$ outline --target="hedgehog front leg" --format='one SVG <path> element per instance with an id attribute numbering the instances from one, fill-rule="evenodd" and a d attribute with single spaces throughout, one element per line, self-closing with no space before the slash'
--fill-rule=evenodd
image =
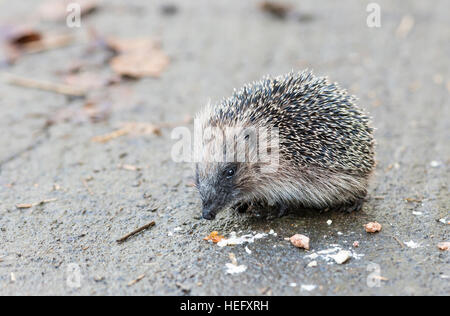
<path id="1" fill-rule="evenodd" d="M 231 207 L 233 210 L 238 212 L 239 213 L 244 213 L 249 209 L 250 205 L 250 203 L 246 202 L 240 202 L 238 203 L 237 203 Z"/>
<path id="2" fill-rule="evenodd" d="M 365 200 L 363 197 L 352 202 L 341 204 L 332 208 L 332 211 L 336 211 L 341 212 L 350 213 L 361 210 Z"/>
<path id="3" fill-rule="evenodd" d="M 289 207 L 285 204 L 279 204 L 278 206 L 277 204 L 278 210 L 277 216 L 279 217 L 279 218 L 284 216 L 288 214 L 289 212 Z"/>
<path id="4" fill-rule="evenodd" d="M 285 204 L 279 203 L 278 203 L 274 205 L 266 205 L 265 210 L 266 208 L 267 214 L 267 219 L 282 218 L 280 217 L 286 216 L 289 212 L 289 206 Z"/>

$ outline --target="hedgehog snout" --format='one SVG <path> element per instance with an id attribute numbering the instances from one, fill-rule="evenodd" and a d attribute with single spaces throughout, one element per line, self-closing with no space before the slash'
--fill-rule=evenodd
<path id="1" fill-rule="evenodd" d="M 215 219 L 216 215 L 227 206 L 227 196 L 228 195 L 219 193 L 220 194 L 209 195 L 209 197 L 205 199 L 202 199 L 202 216 L 204 219 L 211 220 Z"/>
<path id="2" fill-rule="evenodd" d="M 219 210 L 219 206 L 217 202 L 209 201 L 207 202 L 203 202 L 202 216 L 204 219 L 211 220 L 215 219 L 216 215 L 220 209 Z"/>

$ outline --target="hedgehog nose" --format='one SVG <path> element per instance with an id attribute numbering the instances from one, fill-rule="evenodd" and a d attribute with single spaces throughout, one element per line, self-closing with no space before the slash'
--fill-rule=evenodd
<path id="1" fill-rule="evenodd" d="M 207 220 L 211 220 L 215 219 L 215 213 L 208 208 L 203 208 L 202 215 L 203 218 Z"/>

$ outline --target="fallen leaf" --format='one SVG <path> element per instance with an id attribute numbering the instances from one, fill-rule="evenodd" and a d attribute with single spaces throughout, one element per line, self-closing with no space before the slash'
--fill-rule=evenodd
<path id="1" fill-rule="evenodd" d="M 59 48 L 67 46 L 74 42 L 74 38 L 71 34 L 43 34 L 41 39 L 37 41 L 32 41 L 22 45 L 21 48 L 22 52 L 28 54 L 37 53 L 45 51 Z"/>
<path id="2" fill-rule="evenodd" d="M 43 36 L 41 32 L 29 26 L 23 25 L 17 26 L 6 26 L 1 29 L 1 38 L 9 44 L 18 48 L 20 48 L 24 45 L 28 44 L 32 42 L 36 42 L 41 40 Z"/>
<path id="3" fill-rule="evenodd" d="M 281 3 L 273 1 L 265 1 L 260 4 L 261 11 L 262 10 L 270 14 L 275 17 L 282 19 L 286 17 L 288 13 L 292 10 L 292 6 L 288 5 L 290 4 Z"/>
<path id="4" fill-rule="evenodd" d="M 0 29 L 0 38 L 2 42 L 2 59 L 0 62 L 8 64 L 12 64 L 21 56 L 24 45 L 31 43 L 40 41 L 42 38 L 42 33 L 28 26 L 21 25 L 21 26 L 9 26 L 2 26 Z"/>
<path id="5" fill-rule="evenodd" d="M 65 84 L 76 86 L 85 89 L 98 89 L 113 85 L 119 83 L 121 79 L 118 75 L 107 73 L 98 73 L 91 71 L 83 71 L 81 72 L 69 73 L 64 75 L 63 79 Z"/>
<path id="6" fill-rule="evenodd" d="M 151 51 L 155 49 L 160 49 L 160 43 L 152 39 L 148 38 L 120 39 L 122 38 L 107 38 L 106 41 L 107 46 L 116 53 L 120 54 L 138 52 L 136 51 L 142 52 L 146 52 Z"/>
<path id="7" fill-rule="evenodd" d="M 110 133 L 104 135 L 93 137 L 92 140 L 93 142 L 104 143 L 108 142 L 114 139 L 130 134 L 136 136 L 138 136 L 150 134 L 154 134 L 160 136 L 161 132 L 160 126 L 149 123 L 143 123 L 132 122 L 128 123 L 124 123 L 123 127 Z"/>
<path id="8" fill-rule="evenodd" d="M 142 51 L 122 54 L 112 58 L 110 62 L 110 65 L 114 72 L 122 76 L 131 78 L 154 77 L 159 77 L 162 71 L 166 69 L 169 63 L 169 57 L 159 50 L 153 50 L 148 52 L 140 52 Z"/>

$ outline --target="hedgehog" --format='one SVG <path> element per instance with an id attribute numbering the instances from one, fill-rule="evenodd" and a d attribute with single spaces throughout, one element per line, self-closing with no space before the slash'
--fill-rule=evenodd
<path id="1" fill-rule="evenodd" d="M 338 210 L 350 212 L 360 210 L 367 194 L 368 181 L 375 165 L 373 130 L 370 119 L 356 104 L 356 98 L 349 94 L 336 83 L 331 83 L 328 78 L 315 76 L 310 70 L 297 73 L 292 72 L 276 77 L 267 76 L 257 82 L 250 83 L 215 105 L 208 104 L 196 117 L 195 121 L 202 129 L 202 139 L 196 147 L 195 184 L 202 200 L 202 218 L 209 220 L 214 219 L 219 211 L 228 208 L 241 212 L 253 209 L 268 209 L 280 217 L 295 209 Z"/>

